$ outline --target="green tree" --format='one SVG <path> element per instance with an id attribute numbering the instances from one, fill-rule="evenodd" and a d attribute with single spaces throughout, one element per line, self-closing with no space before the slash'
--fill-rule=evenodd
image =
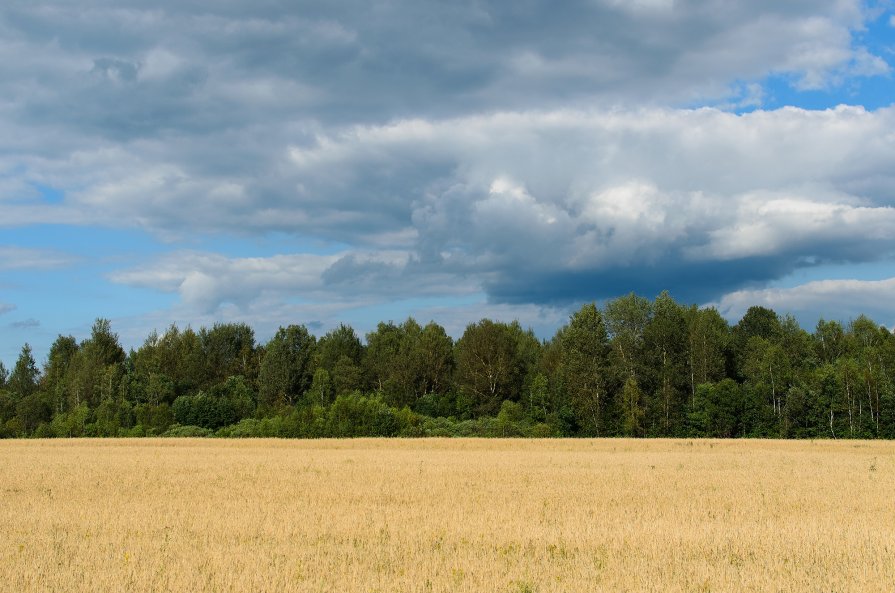
<path id="1" fill-rule="evenodd" d="M 336 394 L 348 393 L 362 388 L 364 376 L 361 367 L 364 349 L 357 335 L 351 326 L 341 323 L 338 327 L 328 332 L 318 341 L 317 350 L 317 367 L 325 369 L 329 374 Z"/>
<path id="2" fill-rule="evenodd" d="M 256 381 L 258 374 L 259 361 L 256 355 L 254 332 L 251 327 L 243 323 L 215 323 L 211 330 L 202 328 L 198 334 L 204 356 L 205 366 L 204 381 L 200 386 L 204 388 L 225 381 L 228 377 L 240 375 L 251 381 Z"/>
<path id="3" fill-rule="evenodd" d="M 413 358 L 411 339 L 404 327 L 389 323 L 380 322 L 375 331 L 368 333 L 366 337 L 367 343 L 364 356 L 363 365 L 368 380 L 372 386 L 389 405 L 412 403 L 415 387 L 415 376 L 418 370 L 418 363 Z"/>
<path id="4" fill-rule="evenodd" d="M 624 382 L 629 376 L 638 379 L 642 376 L 647 365 L 644 354 L 645 344 L 645 332 L 653 313 L 653 307 L 649 300 L 633 293 L 610 301 L 606 304 L 604 316 L 606 328 L 611 340 L 612 351 L 615 357 L 615 366 L 619 381 Z"/>
<path id="5" fill-rule="evenodd" d="M 603 423 L 606 405 L 606 377 L 609 370 L 609 354 L 610 350 L 606 328 L 601 314 L 594 303 L 585 305 L 572 316 L 569 324 L 562 335 L 561 346 L 564 383 L 569 395 L 572 406 L 579 420 L 587 427 L 586 432 L 600 437 L 603 432 Z"/>
<path id="6" fill-rule="evenodd" d="M 847 335 L 848 353 L 858 370 L 858 383 L 861 394 L 857 397 L 857 423 L 863 436 L 879 436 L 881 427 L 881 414 L 886 392 L 890 389 L 889 370 L 885 365 L 884 348 L 887 337 L 878 325 L 866 316 L 862 315 L 849 323 Z"/>
<path id="7" fill-rule="evenodd" d="M 527 408 L 528 417 L 535 422 L 542 422 L 546 421 L 548 414 L 549 390 L 549 382 L 547 377 L 542 373 L 537 373 L 528 389 Z"/>
<path id="8" fill-rule="evenodd" d="M 304 326 L 291 325 L 285 328 L 281 327 L 267 345 L 261 363 L 259 378 L 259 402 L 271 407 L 283 405 L 291 406 L 310 389 L 313 377 L 314 353 L 317 341 Z"/>
<path id="9" fill-rule="evenodd" d="M 309 392 L 309 399 L 312 404 L 323 406 L 329 405 L 333 401 L 334 393 L 331 378 L 329 372 L 324 368 L 320 367 L 315 370 Z"/>
<path id="10" fill-rule="evenodd" d="M 782 333 L 780 320 L 776 312 L 768 308 L 759 306 L 751 306 L 741 319 L 732 329 L 732 361 L 734 368 L 734 373 L 738 379 L 745 379 L 746 358 L 749 340 L 754 337 L 759 337 L 771 343 L 778 343 Z"/>
<path id="11" fill-rule="evenodd" d="M 201 392 L 191 396 L 181 396 L 176 399 L 172 408 L 176 420 L 179 424 L 197 426 L 212 430 L 237 423 L 242 419 L 251 415 L 254 405 L 252 391 L 242 376 L 234 376 L 221 383 L 214 386 L 207 392 Z"/>
<path id="12" fill-rule="evenodd" d="M 690 415 L 691 428 L 695 436 L 722 438 L 734 437 L 743 435 L 741 421 L 745 405 L 743 389 L 732 379 L 725 379 L 718 383 L 706 383 L 698 385 L 695 401 L 695 405 Z"/>
<path id="13" fill-rule="evenodd" d="M 82 342 L 78 350 L 70 360 L 66 374 L 68 409 L 76 407 L 83 401 L 91 408 L 95 408 L 103 399 L 113 398 L 118 392 L 119 384 L 123 377 L 125 354 L 118 342 L 118 336 L 112 332 L 109 320 L 98 318 L 93 325 L 90 338 Z"/>
<path id="14" fill-rule="evenodd" d="M 30 434 L 42 423 L 50 421 L 53 415 L 52 401 L 50 396 L 45 392 L 37 391 L 33 391 L 20 399 L 16 406 L 16 416 L 20 421 L 25 434 Z"/>
<path id="15" fill-rule="evenodd" d="M 51 346 L 41 381 L 41 387 L 51 395 L 53 402 L 53 409 L 57 412 L 62 412 L 66 409 L 69 369 L 73 360 L 78 352 L 79 346 L 74 337 L 59 335 Z"/>
<path id="16" fill-rule="evenodd" d="M 376 330 L 367 334 L 367 344 L 364 357 L 364 368 L 371 386 L 380 393 L 387 404 L 394 407 L 415 406 L 418 399 L 429 394 L 442 395 L 450 389 L 450 375 L 453 365 L 452 353 L 453 343 L 442 327 L 431 321 L 424 329 L 413 318 L 409 318 L 399 326 L 391 323 L 380 323 Z"/>
<path id="17" fill-rule="evenodd" d="M 691 406 L 695 397 L 697 385 L 704 383 L 717 382 L 725 378 L 725 351 L 729 349 L 730 337 L 730 328 L 727 322 L 715 308 L 698 309 L 695 305 L 688 309 L 687 317 L 688 323 L 688 357 Z"/>
<path id="18" fill-rule="evenodd" d="M 429 394 L 443 395 L 451 389 L 451 377 L 454 369 L 453 348 L 453 341 L 442 326 L 434 322 L 430 322 L 422 329 L 417 346 L 420 367 L 422 371 L 420 393 Z"/>
<path id="19" fill-rule="evenodd" d="M 456 379 L 459 390 L 468 398 L 475 414 L 492 416 L 496 414 L 504 400 L 518 400 L 521 396 L 526 369 L 519 348 L 524 341 L 519 335 L 521 328 L 509 324 L 483 319 L 477 323 L 469 324 L 455 346 Z"/>
<path id="20" fill-rule="evenodd" d="M 38 386 L 39 372 L 33 356 L 31 347 L 27 342 L 23 346 L 13 370 L 8 380 L 7 387 L 17 399 L 21 399 L 31 395 L 37 390 Z"/>
<path id="21" fill-rule="evenodd" d="M 651 429 L 652 434 L 670 435 L 683 416 L 687 397 L 688 329 L 686 312 L 667 292 L 663 292 L 655 300 L 652 307 L 653 313 L 644 331 L 645 356 L 647 363 L 644 380 L 649 380 L 648 386 L 653 396 L 653 403 L 649 406 L 651 423 L 655 428 Z"/>
<path id="22" fill-rule="evenodd" d="M 637 380 L 633 377 L 629 377 L 625 383 L 622 394 L 622 428 L 626 436 L 642 436 L 642 421 L 645 414 L 643 407 L 643 401 L 644 397 L 638 385 Z"/>
<path id="23" fill-rule="evenodd" d="M 792 370 L 789 358 L 781 345 L 760 336 L 751 336 L 745 345 L 745 350 L 742 354 L 742 373 L 751 384 L 762 393 L 766 393 L 776 418 L 780 419 L 785 403 L 785 396 L 792 384 Z"/>
<path id="24" fill-rule="evenodd" d="M 845 352 L 846 345 L 845 340 L 845 334 L 841 323 L 834 321 L 826 321 L 822 318 L 817 322 L 814 334 L 815 350 L 817 358 L 823 363 L 832 364 L 842 356 Z"/>

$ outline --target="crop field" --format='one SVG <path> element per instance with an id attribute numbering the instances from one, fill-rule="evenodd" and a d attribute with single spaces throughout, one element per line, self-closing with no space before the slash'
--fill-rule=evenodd
<path id="1" fill-rule="evenodd" d="M 265 591 L 392 592 L 778 591 L 807 592 L 895 592 L 895 442 L 838 441 L 536 440 L 130 440 L 0 441 L 0 591 L 93 591 L 260 592 Z"/>

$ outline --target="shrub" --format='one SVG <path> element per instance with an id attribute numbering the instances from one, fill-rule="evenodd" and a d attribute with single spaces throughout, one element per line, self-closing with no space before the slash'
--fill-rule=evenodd
<path id="1" fill-rule="evenodd" d="M 166 432 L 161 435 L 163 437 L 205 437 L 213 435 L 212 431 L 206 428 L 198 426 L 190 425 L 182 426 L 184 425 L 174 424 Z"/>

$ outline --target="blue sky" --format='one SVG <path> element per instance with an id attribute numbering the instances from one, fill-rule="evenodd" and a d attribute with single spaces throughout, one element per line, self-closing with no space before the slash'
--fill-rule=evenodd
<path id="1" fill-rule="evenodd" d="M 456 336 L 479 318 L 517 319 L 548 337 L 580 303 L 636 291 L 649 297 L 666 288 L 682 302 L 714 305 L 733 322 L 753 303 L 794 315 L 809 328 L 820 317 L 846 320 L 863 312 L 889 327 L 895 325 L 895 12 L 892 3 L 851 0 L 773 1 L 583 0 L 566 3 L 402 0 L 363 2 L 144 0 L 10 1 L 0 9 L 0 360 L 11 367 L 24 341 L 32 344 L 40 362 L 59 333 L 85 338 L 95 317 L 109 317 L 126 347 L 138 347 L 151 329 L 244 320 L 265 341 L 280 324 L 304 323 L 318 335 L 345 321 L 363 334 L 381 320 L 434 319 Z"/>

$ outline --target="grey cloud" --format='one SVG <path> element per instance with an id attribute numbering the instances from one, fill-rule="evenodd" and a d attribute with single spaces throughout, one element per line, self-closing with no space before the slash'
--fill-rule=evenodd
<path id="1" fill-rule="evenodd" d="M 407 204 L 464 163 L 419 139 L 410 162 L 359 157 L 326 177 L 293 168 L 288 149 L 313 150 L 321 137 L 340 144 L 366 141 L 349 135 L 367 125 L 375 134 L 390 122 L 437 121 L 476 126 L 467 113 L 510 113 L 600 106 L 687 103 L 716 100 L 754 101 L 761 93 L 739 81 L 757 81 L 771 73 L 829 81 L 853 62 L 874 58 L 850 35 L 867 19 L 858 0 L 811 2 L 637 2 L 515 3 L 476 1 L 456 3 L 412 2 L 369 3 L 219 2 L 112 2 L 96 0 L 74 6 L 64 2 L 6 3 L 0 15 L 0 169 L 49 185 L 74 188 L 66 204 L 42 210 L 51 222 L 134 224 L 169 235 L 184 231 L 226 230 L 309 232 L 339 241 L 377 243 L 386 233 L 403 239 L 393 245 L 406 246 L 414 222 Z M 40 212 L 32 206 L 15 205 L 4 224 L 40 223 Z M 521 142 L 563 143 L 560 129 L 551 137 L 519 137 Z M 651 152 L 652 147 L 631 142 L 630 149 Z"/>
<path id="2" fill-rule="evenodd" d="M 677 2 L 670 5 L 641 3 L 635 11 L 628 2 L 516 3 L 477 1 L 446 3 L 401 1 L 388 3 L 234 2 L 94 2 L 76 6 L 61 2 L 13 3 L 0 11 L 1 53 L 10 58 L 3 67 L 4 94 L 16 104 L 17 116 L 33 124 L 47 123 L 118 141 L 172 133 L 205 134 L 227 127 L 265 126 L 272 132 L 281 121 L 380 122 L 403 117 L 451 117 L 472 111 L 543 109 L 573 105 L 685 102 L 729 96 L 734 81 L 760 79 L 771 72 L 791 75 L 800 85 L 821 86 L 856 64 L 855 74 L 879 74 L 884 62 L 868 69 L 873 57 L 851 37 L 865 19 L 859 0 L 811 2 Z"/>
<path id="3" fill-rule="evenodd" d="M 4 303 L 0 303 L 0 315 L 2 315 L 10 312 L 16 310 L 16 305 L 12 304 Z"/>
<path id="4" fill-rule="evenodd" d="M 142 266 L 113 273 L 110 277 L 114 282 L 178 294 L 184 303 L 195 312 L 206 314 L 227 306 L 233 306 L 242 311 L 248 311 L 262 303 L 270 304 L 298 299 L 304 302 L 322 302 L 354 306 L 405 297 L 460 295 L 475 293 L 479 290 L 478 283 L 460 281 L 454 274 L 421 266 L 409 253 L 393 251 L 353 252 L 330 255 L 298 254 L 250 258 L 229 258 L 218 254 L 193 252 L 175 252 Z"/>
<path id="5" fill-rule="evenodd" d="M 409 174 L 395 191 L 415 197 L 411 216 L 417 237 L 415 248 L 422 264 L 479 279 L 492 299 L 519 302 L 611 296 L 629 287 L 658 292 L 664 286 L 704 301 L 736 288 L 778 278 L 798 268 L 824 262 L 872 261 L 894 251 L 895 210 L 890 192 L 848 193 L 874 174 L 880 188 L 891 186 L 895 147 L 880 130 L 894 128 L 895 110 L 868 113 L 859 108 L 842 108 L 819 113 L 790 109 L 737 116 L 712 110 L 585 113 L 510 114 L 437 123 L 410 121 L 323 139 L 313 148 L 293 151 L 292 157 L 300 172 L 363 170 L 372 163 L 397 163 L 410 172 L 416 160 L 453 162 L 451 176 L 431 180 L 428 186 Z"/>
<path id="6" fill-rule="evenodd" d="M 289 298 L 370 302 L 398 295 L 466 294 L 484 289 L 492 303 L 549 303 L 638 289 L 669 288 L 701 300 L 760 283 L 817 262 L 872 260 L 892 252 L 895 111 L 848 108 L 819 112 L 788 109 L 737 116 L 714 109 L 680 110 L 655 105 L 760 104 L 764 77 L 782 75 L 799 88 L 818 88 L 889 71 L 854 35 L 870 17 L 859 0 L 727 2 L 594 0 L 568 3 L 479 1 L 358 3 L 182 0 L 164 1 L 7 2 L 0 10 L 0 195 L 4 226 L 46 222 L 145 228 L 169 240 L 202 233 L 289 233 L 348 246 L 336 256 L 284 255 L 272 258 L 229 258 L 216 254 L 178 253 L 111 276 L 119 282 L 178 293 L 186 305 L 200 311 L 255 311 Z M 19 198 L 31 182 L 67 190 L 63 204 L 37 204 Z"/>
<path id="7" fill-rule="evenodd" d="M 273 294 L 280 298 L 290 296 L 306 298 L 320 294 L 321 276 L 327 268 L 337 260 L 337 256 L 298 255 L 278 256 L 267 258 L 242 258 L 232 259 L 216 254 L 192 252 L 179 252 L 170 254 L 148 265 L 111 274 L 111 279 L 116 282 L 179 294 L 185 303 L 204 313 L 214 311 L 223 304 L 230 303 L 245 308 L 251 302 L 264 301 L 267 295 Z"/>
<path id="8" fill-rule="evenodd" d="M 283 256 L 273 261 L 174 257 L 141 272 L 122 272 L 114 277 L 120 281 L 159 286 L 195 303 L 245 302 L 266 290 L 305 290 L 327 300 L 341 293 L 364 299 L 449 294 L 485 291 L 494 303 L 560 303 L 613 296 L 634 289 L 652 295 L 667 287 L 680 298 L 704 303 L 736 289 L 752 287 L 817 264 L 874 261 L 895 253 L 895 206 L 891 192 L 895 159 L 895 108 L 872 112 L 844 107 L 819 113 L 790 108 L 739 116 L 710 109 L 583 112 L 509 113 L 441 121 L 407 120 L 380 126 L 358 126 L 318 135 L 313 145 L 292 147 L 284 158 L 281 174 L 302 187 L 295 199 L 259 209 L 250 185 L 201 186 L 193 179 L 171 175 L 170 179 L 202 191 L 219 206 L 203 222 L 237 227 L 280 228 L 353 242 L 354 248 L 337 256 Z M 204 224 L 188 203 L 189 192 L 167 194 L 157 180 L 165 177 L 149 171 L 146 187 L 120 187 L 91 195 L 97 206 L 115 214 L 115 199 L 133 193 L 127 207 L 151 219 L 159 215 L 137 200 L 140 195 L 153 194 L 157 207 L 183 210 L 184 221 Z M 311 271 L 303 282 L 279 280 L 299 263 Z M 175 269 L 175 281 L 161 282 L 167 269 Z M 248 274 L 250 281 L 229 276 L 238 272 Z"/>
<path id="9" fill-rule="evenodd" d="M 14 322 L 9 324 L 9 327 L 13 329 L 31 329 L 36 328 L 40 326 L 40 321 L 33 318 L 30 318 L 25 320 Z"/>
<path id="10" fill-rule="evenodd" d="M 94 66 L 91 72 L 101 77 L 114 81 L 120 81 L 131 82 L 136 81 L 139 65 L 131 62 L 108 58 L 100 58 L 94 60 Z"/>

